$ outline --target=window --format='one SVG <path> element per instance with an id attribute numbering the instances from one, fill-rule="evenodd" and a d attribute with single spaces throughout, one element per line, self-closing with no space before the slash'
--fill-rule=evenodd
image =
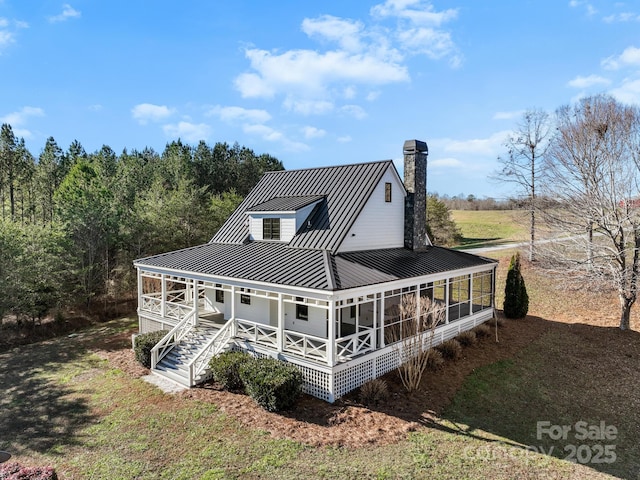
<path id="1" fill-rule="evenodd" d="M 280 240 L 280 218 L 263 218 L 263 240 Z"/>
<path id="2" fill-rule="evenodd" d="M 222 290 L 215 290 L 215 301 L 218 303 L 224 303 L 224 291 Z"/>
<path id="3" fill-rule="evenodd" d="M 296 319 L 308 321 L 308 305 L 298 304 L 296 304 Z"/>
<path id="4" fill-rule="evenodd" d="M 251 299 L 250 295 L 245 294 L 241 294 L 240 296 L 240 300 L 241 304 L 251 305 Z"/>
<path id="5" fill-rule="evenodd" d="M 387 182 L 385 184 L 385 202 L 387 202 L 387 203 L 392 201 L 392 184 Z"/>

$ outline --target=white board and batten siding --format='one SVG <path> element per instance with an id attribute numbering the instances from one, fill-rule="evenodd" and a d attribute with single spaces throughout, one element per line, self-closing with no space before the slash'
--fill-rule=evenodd
<path id="1" fill-rule="evenodd" d="M 293 303 L 284 303 L 285 321 L 285 329 L 322 338 L 327 338 L 327 310 L 308 305 L 308 320 L 305 320 L 296 318 L 296 305 Z"/>
<path id="2" fill-rule="evenodd" d="M 338 252 L 356 251 L 387 248 L 398 248 L 404 246 L 404 224 L 405 190 L 400 180 L 394 170 L 389 168 L 383 176 L 339 248 Z M 385 183 L 391 183 L 391 202 L 385 202 Z"/>
<path id="3" fill-rule="evenodd" d="M 249 231 L 251 240 L 259 241 L 263 241 L 263 218 L 280 218 L 280 241 L 285 242 L 289 242 L 294 237 L 297 230 L 296 227 L 296 219 L 294 214 L 264 214 L 252 213 L 249 217 Z"/>

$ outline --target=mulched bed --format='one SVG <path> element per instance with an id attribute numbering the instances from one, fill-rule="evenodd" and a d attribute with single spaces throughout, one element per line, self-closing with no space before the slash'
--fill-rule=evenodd
<path id="1" fill-rule="evenodd" d="M 438 416 L 449 403 L 468 375 L 477 368 L 512 356 L 550 328 L 549 322 L 533 317 L 523 320 L 505 320 L 498 330 L 498 343 L 494 332 L 490 338 L 480 339 L 477 344 L 464 349 L 462 357 L 455 362 L 447 361 L 441 370 L 427 372 L 418 392 L 407 395 L 395 371 L 383 377 L 389 387 L 389 397 L 385 404 L 372 407 L 361 405 L 355 392 L 331 404 L 304 394 L 294 409 L 279 414 L 266 412 L 245 395 L 228 392 L 211 383 L 179 393 L 181 397 L 194 399 L 215 404 L 225 413 L 232 416 L 244 425 L 269 432 L 273 437 L 290 439 L 314 446 L 330 445 L 334 446 L 357 447 L 374 444 L 384 445 L 396 442 L 406 438 L 406 433 L 436 421 Z M 105 339 L 107 343 L 102 346 L 95 345 L 100 356 L 109 360 L 112 366 L 120 369 L 134 377 L 148 374 L 148 370 L 137 364 L 130 347 L 130 331 Z"/>

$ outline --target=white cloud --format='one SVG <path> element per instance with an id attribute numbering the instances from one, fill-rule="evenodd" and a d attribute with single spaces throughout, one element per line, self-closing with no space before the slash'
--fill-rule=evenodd
<path id="1" fill-rule="evenodd" d="M 431 160 L 429 160 L 429 167 L 434 169 L 443 168 L 458 168 L 464 166 L 463 162 L 455 158 L 448 157 L 446 158 L 442 158 Z"/>
<path id="2" fill-rule="evenodd" d="M 348 135 L 344 135 L 337 138 L 337 141 L 340 143 L 348 143 L 352 141 L 352 137 Z"/>
<path id="3" fill-rule="evenodd" d="M 8 19 L 4 18 L 5 17 L 0 17 L 0 28 L 5 28 L 9 26 L 9 22 Z"/>
<path id="4" fill-rule="evenodd" d="M 366 97 L 365 97 L 367 101 L 373 101 L 380 97 L 381 92 L 379 91 L 372 91 L 368 93 Z"/>
<path id="5" fill-rule="evenodd" d="M 525 111 L 526 110 L 514 110 L 516 111 L 500 112 L 496 112 L 493 117 L 494 120 L 512 120 L 521 117 Z"/>
<path id="6" fill-rule="evenodd" d="M 625 66 L 640 66 L 640 48 L 629 46 L 618 56 L 611 56 L 601 61 L 603 68 L 610 70 L 616 70 Z"/>
<path id="7" fill-rule="evenodd" d="M 603 21 L 606 23 L 627 22 L 632 21 L 640 21 L 640 15 L 630 12 L 622 12 L 610 15 L 603 17 Z"/>
<path id="8" fill-rule="evenodd" d="M 17 127 L 25 125 L 30 117 L 41 117 L 45 115 L 44 110 L 38 107 L 25 106 L 19 111 L 10 113 L 0 118 L 3 123 L 8 123 L 13 127 Z"/>
<path id="9" fill-rule="evenodd" d="M 49 22 L 52 23 L 62 22 L 72 18 L 81 18 L 81 12 L 75 9 L 69 4 L 63 4 L 61 13 L 57 15 L 49 17 Z"/>
<path id="10" fill-rule="evenodd" d="M 570 0 L 569 5 L 570 7 L 575 8 L 579 7 L 584 6 L 585 9 L 588 16 L 592 16 L 596 14 L 598 12 L 597 11 L 594 6 L 590 3 L 586 1 L 582 0 Z"/>
<path id="11" fill-rule="evenodd" d="M 26 128 L 23 128 L 31 117 L 43 117 L 45 114 L 44 109 L 37 107 L 26 106 L 19 110 L 20 111 L 10 113 L 0 118 L 0 122 L 10 124 L 16 137 L 21 137 L 28 138 L 32 137 L 31 131 Z"/>
<path id="12" fill-rule="evenodd" d="M 102 110 L 103 108 L 104 107 L 100 104 L 91 104 L 93 105 L 89 105 L 88 108 L 90 111 L 97 112 Z"/>
<path id="13" fill-rule="evenodd" d="M 271 115 L 267 111 L 260 109 L 246 109 L 242 107 L 234 106 L 220 107 L 222 106 L 215 106 L 206 113 L 206 115 L 210 116 L 214 115 L 219 117 L 223 121 L 229 123 L 239 122 L 262 123 L 269 121 L 271 119 Z"/>
<path id="14" fill-rule="evenodd" d="M 300 28 L 310 39 L 320 41 L 321 47 L 316 49 L 293 49 L 282 51 L 251 47 L 244 51 L 249 64 L 248 70 L 235 78 L 234 85 L 243 98 L 283 99 L 284 108 L 303 115 L 322 114 L 331 111 L 340 99 L 357 100 L 362 90 L 373 92 L 365 96 L 371 102 L 380 94 L 378 87 L 410 80 L 407 58 L 420 55 L 436 60 L 446 58 L 452 67 L 460 66 L 462 58 L 449 31 L 441 26 L 456 18 L 458 13 L 456 9 L 437 11 L 428 0 L 389 0 L 371 8 L 369 22 L 326 15 L 304 19 Z"/>
<path id="15" fill-rule="evenodd" d="M 468 154 L 476 156 L 497 156 L 502 152 L 504 143 L 506 139 L 511 132 L 506 130 L 495 133 L 486 138 L 462 140 L 456 140 L 448 138 L 436 139 L 429 142 L 436 148 L 431 148 L 432 151 L 439 151 L 449 153 Z"/>
<path id="16" fill-rule="evenodd" d="M 582 89 L 594 86 L 601 85 L 603 86 L 608 85 L 612 82 L 608 79 L 594 74 L 585 77 L 583 76 L 578 76 L 570 81 L 566 84 L 570 87 Z"/>
<path id="17" fill-rule="evenodd" d="M 306 126 L 302 128 L 302 132 L 304 135 L 306 139 L 321 138 L 325 136 L 326 135 L 326 131 L 312 126 Z"/>
<path id="18" fill-rule="evenodd" d="M 344 105 L 340 110 L 345 113 L 354 117 L 359 120 L 365 118 L 366 118 L 367 114 L 365 110 L 361 107 L 357 105 Z"/>
<path id="19" fill-rule="evenodd" d="M 332 102 L 325 100 L 304 100 L 296 99 L 289 95 L 285 100 L 283 104 L 286 109 L 302 115 L 320 115 L 329 113 L 334 110 L 334 105 Z"/>
<path id="20" fill-rule="evenodd" d="M 352 52 L 357 52 L 363 50 L 362 35 L 364 30 L 364 26 L 361 22 L 348 19 L 343 19 L 329 15 L 323 15 L 315 19 L 304 19 L 302 23 L 302 31 L 310 37 L 314 37 L 335 42 L 343 49 Z"/>
<path id="21" fill-rule="evenodd" d="M 314 97 L 326 95 L 328 84 L 344 82 L 380 85 L 408 80 L 407 67 L 385 58 L 380 58 L 370 54 L 354 54 L 344 51 L 329 51 L 324 53 L 308 50 L 291 50 L 281 54 L 257 49 L 248 49 L 245 53 L 256 73 L 241 74 L 236 80 L 236 87 L 244 98 L 260 97 L 269 99 L 277 92 L 289 92 Z"/>
<path id="22" fill-rule="evenodd" d="M 135 106 L 131 109 L 132 117 L 142 125 L 146 125 L 149 121 L 158 122 L 163 120 L 172 115 L 173 111 L 165 105 L 156 105 L 148 103 L 143 103 Z"/>
<path id="23" fill-rule="evenodd" d="M 399 33 L 398 37 L 405 49 L 409 49 L 424 54 L 433 59 L 439 59 L 452 54 L 455 50 L 455 46 L 450 33 L 426 27 L 405 30 Z M 451 59 L 455 63 L 455 67 L 459 66 L 460 62 L 459 56 L 455 55 Z"/>
<path id="24" fill-rule="evenodd" d="M 457 17 L 458 9 L 448 9 L 443 11 L 437 12 L 431 3 L 420 0 L 388 0 L 384 4 L 380 4 L 371 8 L 371 14 L 382 17 L 395 17 L 408 20 L 415 24 L 420 24 L 438 26 Z"/>
<path id="25" fill-rule="evenodd" d="M 640 79 L 633 80 L 627 79 L 623 81 L 621 86 L 613 89 L 608 92 L 620 101 L 624 103 L 640 105 Z"/>
<path id="26" fill-rule="evenodd" d="M 293 141 L 286 137 L 283 133 L 265 125 L 255 124 L 257 125 L 244 125 L 243 129 L 245 133 L 258 136 L 264 140 L 270 142 L 277 142 L 283 145 L 284 148 L 290 151 L 297 152 L 305 151 L 309 150 L 309 146 L 301 142 Z"/>
<path id="27" fill-rule="evenodd" d="M 0 51 L 9 45 L 15 42 L 15 35 L 11 32 L 4 30 L 0 30 Z"/>
<path id="28" fill-rule="evenodd" d="M 211 133 L 211 129 L 209 125 L 203 123 L 195 124 L 185 121 L 181 121 L 176 124 L 167 124 L 163 126 L 163 130 L 166 136 L 173 138 L 178 138 L 183 139 L 189 142 L 197 142 L 201 140 L 207 140 Z"/>

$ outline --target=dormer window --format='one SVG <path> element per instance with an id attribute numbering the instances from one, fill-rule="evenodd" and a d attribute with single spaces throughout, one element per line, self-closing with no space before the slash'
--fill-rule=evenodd
<path id="1" fill-rule="evenodd" d="M 263 240 L 280 240 L 280 218 L 263 218 Z"/>

